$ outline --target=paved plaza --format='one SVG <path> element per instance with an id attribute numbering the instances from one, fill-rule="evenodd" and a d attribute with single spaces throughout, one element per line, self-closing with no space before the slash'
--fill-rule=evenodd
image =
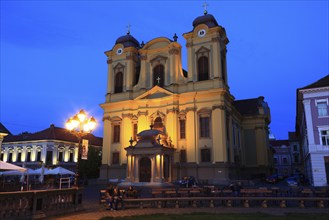
<path id="1" fill-rule="evenodd" d="M 48 219 L 57 219 L 66 220 L 77 219 L 82 220 L 86 219 L 91 220 L 97 220 L 103 217 L 109 216 L 110 217 L 114 217 L 133 216 L 137 215 L 160 214 L 181 214 L 197 212 L 199 213 L 201 212 L 216 213 L 220 214 L 221 213 L 261 213 L 273 215 L 277 215 L 281 216 L 290 213 L 325 213 L 329 215 L 329 209 L 328 207 L 320 209 L 320 208 L 255 208 L 246 208 L 238 207 L 230 208 L 226 207 L 204 208 L 161 208 L 131 208 L 123 210 L 111 211 L 106 209 L 103 205 L 99 204 L 99 189 L 103 188 L 105 187 L 91 182 L 90 184 L 85 187 L 84 195 L 83 200 L 83 211 L 63 215 L 55 216 Z"/>

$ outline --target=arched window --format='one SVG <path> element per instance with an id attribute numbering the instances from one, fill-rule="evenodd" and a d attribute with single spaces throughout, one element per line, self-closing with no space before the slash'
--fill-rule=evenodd
<path id="1" fill-rule="evenodd" d="M 140 64 L 137 64 L 135 68 L 135 76 L 133 85 L 135 85 L 139 82 L 140 72 Z"/>
<path id="2" fill-rule="evenodd" d="M 199 81 L 208 80 L 209 78 L 209 66 L 208 57 L 204 56 L 203 56 L 198 59 L 198 79 Z"/>
<path id="3" fill-rule="evenodd" d="M 116 93 L 120 93 L 123 92 L 123 76 L 122 72 L 118 72 L 117 74 L 116 72 L 115 79 L 115 88 L 114 92 Z"/>
<path id="4" fill-rule="evenodd" d="M 163 87 L 164 85 L 165 78 L 164 77 L 164 66 L 160 64 L 156 66 L 155 66 L 153 70 L 153 86 L 157 85 L 158 86 Z"/>

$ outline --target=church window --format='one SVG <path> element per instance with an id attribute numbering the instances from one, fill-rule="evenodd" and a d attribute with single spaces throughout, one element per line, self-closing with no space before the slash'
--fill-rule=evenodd
<path id="1" fill-rule="evenodd" d="M 230 140 L 230 129 L 229 131 L 230 123 L 229 114 L 230 113 L 226 112 L 226 132 L 227 140 Z"/>
<path id="2" fill-rule="evenodd" d="M 119 164 L 119 154 L 120 156 L 119 152 L 113 152 L 112 157 L 112 164 Z"/>
<path id="3" fill-rule="evenodd" d="M 186 151 L 187 150 L 183 149 L 181 150 L 180 151 L 180 162 L 182 163 L 186 163 L 187 162 L 187 158 Z"/>
<path id="4" fill-rule="evenodd" d="M 209 66 L 208 57 L 204 56 L 203 56 L 198 59 L 198 79 L 199 81 L 208 80 L 209 78 Z"/>
<path id="5" fill-rule="evenodd" d="M 202 138 L 206 138 L 210 137 L 210 118 L 208 117 L 200 117 L 200 137 Z"/>
<path id="6" fill-rule="evenodd" d="M 185 135 L 186 130 L 185 125 L 185 123 L 186 121 L 182 119 L 180 121 L 179 119 L 180 129 L 180 139 L 185 139 L 186 138 Z"/>
<path id="7" fill-rule="evenodd" d="M 117 143 L 120 142 L 120 125 L 114 125 L 113 128 L 113 143 Z"/>
<path id="8" fill-rule="evenodd" d="M 164 74 L 164 66 L 160 64 L 156 66 L 155 66 L 153 70 L 153 86 L 157 85 L 158 86 L 163 87 L 164 85 L 164 79 L 165 81 Z"/>
<path id="9" fill-rule="evenodd" d="M 115 88 L 114 92 L 116 93 L 120 93 L 123 92 L 123 74 L 122 72 L 118 72 L 117 74 L 116 72 L 115 79 Z"/>
<path id="10" fill-rule="evenodd" d="M 222 78 L 225 83 L 226 83 L 226 73 L 225 75 L 226 71 L 226 55 L 225 53 L 227 52 L 223 51 L 222 50 L 221 57 L 221 64 Z"/>
<path id="11" fill-rule="evenodd" d="M 206 148 L 205 149 L 201 149 L 201 162 L 210 162 L 210 157 L 211 157 L 210 153 L 210 149 Z"/>
<path id="12" fill-rule="evenodd" d="M 138 64 L 135 69 L 135 76 L 133 85 L 136 85 L 138 83 L 140 74 L 140 65 Z"/>

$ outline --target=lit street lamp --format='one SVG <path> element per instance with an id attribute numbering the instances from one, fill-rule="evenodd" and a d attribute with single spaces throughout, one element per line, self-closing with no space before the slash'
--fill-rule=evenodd
<path id="1" fill-rule="evenodd" d="M 83 136 L 87 135 L 87 134 L 92 132 L 92 131 L 96 126 L 96 122 L 95 118 L 91 116 L 88 120 L 87 117 L 86 113 L 82 108 L 78 113 L 66 121 L 66 129 L 68 130 L 78 138 L 78 159 L 76 163 L 75 180 L 75 184 L 77 187 L 78 183 L 79 167 L 79 162 L 81 158 L 82 150 L 81 141 Z"/>

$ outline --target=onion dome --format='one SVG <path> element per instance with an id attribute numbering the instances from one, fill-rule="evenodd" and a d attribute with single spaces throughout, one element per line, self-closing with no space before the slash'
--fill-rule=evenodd
<path id="1" fill-rule="evenodd" d="M 207 28 L 211 28 L 214 27 L 219 26 L 216 20 L 213 15 L 209 14 L 206 14 L 205 12 L 205 14 L 196 18 L 193 22 L 193 26 L 195 29 L 198 25 L 203 24 L 207 25 L 209 27 Z"/>
<path id="2" fill-rule="evenodd" d="M 145 130 L 137 134 L 138 139 L 140 140 L 155 139 L 159 134 L 163 134 L 164 133 L 156 129 L 148 129 L 150 130 Z"/>
<path id="3" fill-rule="evenodd" d="M 124 47 L 132 47 L 139 48 L 140 46 L 139 42 L 131 35 L 128 32 L 126 35 L 122 36 L 117 39 L 115 44 L 123 44 Z"/>

